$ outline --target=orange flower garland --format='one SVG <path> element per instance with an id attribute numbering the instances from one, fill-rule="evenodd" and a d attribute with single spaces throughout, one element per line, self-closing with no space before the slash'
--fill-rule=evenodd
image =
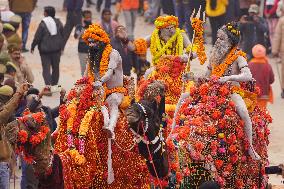
<path id="1" fill-rule="evenodd" d="M 174 16 L 159 16 L 155 21 L 154 23 L 157 29 L 162 29 L 167 27 L 171 25 L 174 25 L 175 27 L 179 27 L 177 26 L 179 25 L 178 18 Z"/>
<path id="2" fill-rule="evenodd" d="M 135 53 L 139 55 L 145 55 L 147 51 L 147 44 L 146 40 L 141 38 L 142 39 L 137 39 L 134 41 L 135 49 Z"/>
<path id="3" fill-rule="evenodd" d="M 76 116 L 77 106 L 78 100 L 74 98 L 74 100 L 73 98 L 69 104 L 68 106 L 67 104 L 67 110 L 69 113 L 69 118 L 67 120 L 67 130 L 68 132 L 72 130 L 74 121 Z"/>
<path id="4" fill-rule="evenodd" d="M 86 29 L 82 37 L 82 39 L 86 42 L 84 43 L 89 44 L 89 41 L 87 40 L 92 39 L 98 41 L 104 42 L 105 44 L 109 44 L 110 42 L 110 40 L 108 34 L 104 31 L 100 25 L 96 24 L 92 24 L 92 26 L 91 24 L 87 30 Z"/>
<path id="5" fill-rule="evenodd" d="M 153 75 L 148 79 L 152 79 L 164 81 L 167 87 L 166 94 L 165 99 L 166 97 L 166 104 L 176 104 L 178 101 L 182 88 L 182 81 L 181 79 L 183 70 L 185 69 L 185 65 L 181 62 L 179 57 L 177 56 L 171 56 L 169 57 L 163 57 L 159 59 L 156 66 L 156 70 Z"/>
<path id="6" fill-rule="evenodd" d="M 76 165 L 81 165 L 85 163 L 86 161 L 86 157 L 85 159 L 84 155 L 79 154 L 78 150 L 74 149 L 72 149 L 68 151 L 69 154 L 74 161 Z"/>
<path id="7" fill-rule="evenodd" d="M 239 50 L 237 50 L 237 47 L 234 47 L 227 56 L 224 62 L 219 65 L 213 65 L 212 74 L 210 74 L 218 77 L 222 77 L 230 65 L 233 64 L 234 61 L 240 56 L 246 57 L 246 55 L 243 51 Z"/>
<path id="8" fill-rule="evenodd" d="M 97 107 L 91 107 L 89 111 L 88 110 L 81 122 L 79 129 L 79 136 L 85 137 L 89 129 L 89 127 L 91 123 L 95 113 L 99 110 L 98 109 Z"/>
<path id="9" fill-rule="evenodd" d="M 194 44 L 198 46 L 197 51 L 197 55 L 200 61 L 200 64 L 203 65 L 207 59 L 206 52 L 205 54 L 204 39 L 203 37 L 204 31 L 203 25 L 204 21 L 203 21 L 198 18 L 193 18 L 192 21 L 192 27 L 195 32 L 195 35 Z"/>

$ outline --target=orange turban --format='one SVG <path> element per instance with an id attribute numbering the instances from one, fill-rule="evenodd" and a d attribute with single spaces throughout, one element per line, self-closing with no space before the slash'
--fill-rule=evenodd
<path id="1" fill-rule="evenodd" d="M 88 39 L 92 39 L 98 41 L 100 41 L 106 44 L 109 44 L 110 42 L 110 40 L 108 34 L 104 31 L 100 25 L 96 24 L 91 24 L 93 25 L 90 25 L 88 29 L 86 29 L 82 37 L 83 41 L 84 40 L 88 45 L 89 43 Z"/>
<path id="2" fill-rule="evenodd" d="M 252 49 L 252 53 L 255 58 L 262 58 L 266 57 L 266 49 L 263 45 L 259 44 L 255 45 Z"/>
<path id="3" fill-rule="evenodd" d="M 171 25 L 174 25 L 175 27 L 179 27 L 177 26 L 179 25 L 178 18 L 174 16 L 159 16 L 155 21 L 154 23 L 157 29 L 162 29 L 167 27 Z"/>

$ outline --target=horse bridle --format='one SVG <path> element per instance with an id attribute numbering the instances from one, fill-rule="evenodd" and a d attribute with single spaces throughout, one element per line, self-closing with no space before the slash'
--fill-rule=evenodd
<path id="1" fill-rule="evenodd" d="M 137 102 L 138 103 L 134 103 L 137 104 L 139 109 L 142 110 L 143 113 L 145 118 L 145 127 L 143 127 L 143 124 L 141 124 L 143 132 L 143 133 L 142 137 L 139 133 L 139 131 L 140 125 L 138 125 L 138 129 L 137 132 L 130 128 L 131 132 L 135 135 L 136 141 L 138 143 L 142 142 L 147 145 L 153 145 L 157 143 L 160 139 L 160 143 L 153 153 L 155 153 L 154 154 L 158 152 L 162 146 L 164 139 L 162 135 L 163 133 L 163 129 L 161 126 L 158 134 L 153 140 L 149 141 L 146 136 L 146 132 L 148 131 L 149 125 L 149 120 L 147 112 L 145 107 L 141 104 Z M 139 124 L 141 123 L 141 119 L 139 122 Z M 163 150 L 162 154 L 164 152 Z"/>

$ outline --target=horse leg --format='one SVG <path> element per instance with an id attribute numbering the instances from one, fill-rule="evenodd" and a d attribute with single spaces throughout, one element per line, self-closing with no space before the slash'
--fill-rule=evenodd
<path id="1" fill-rule="evenodd" d="M 256 152 L 253 147 L 252 142 L 252 124 L 247 108 L 245 103 L 241 96 L 238 94 L 235 93 L 231 95 L 231 97 L 236 106 L 237 113 L 238 113 L 241 118 L 244 122 L 245 124 L 245 128 L 244 126 L 245 133 L 248 138 L 249 144 L 250 145 L 249 150 L 248 152 L 252 159 L 256 160 L 260 160 L 260 157 Z"/>

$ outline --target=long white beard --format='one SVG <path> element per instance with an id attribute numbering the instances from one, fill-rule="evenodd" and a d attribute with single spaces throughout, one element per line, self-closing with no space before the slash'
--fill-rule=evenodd
<path id="1" fill-rule="evenodd" d="M 232 45 L 228 42 L 222 41 L 217 40 L 212 49 L 211 52 L 209 61 L 211 65 L 218 65 L 222 63 L 226 57 L 227 55 L 230 51 L 232 47 Z"/>

